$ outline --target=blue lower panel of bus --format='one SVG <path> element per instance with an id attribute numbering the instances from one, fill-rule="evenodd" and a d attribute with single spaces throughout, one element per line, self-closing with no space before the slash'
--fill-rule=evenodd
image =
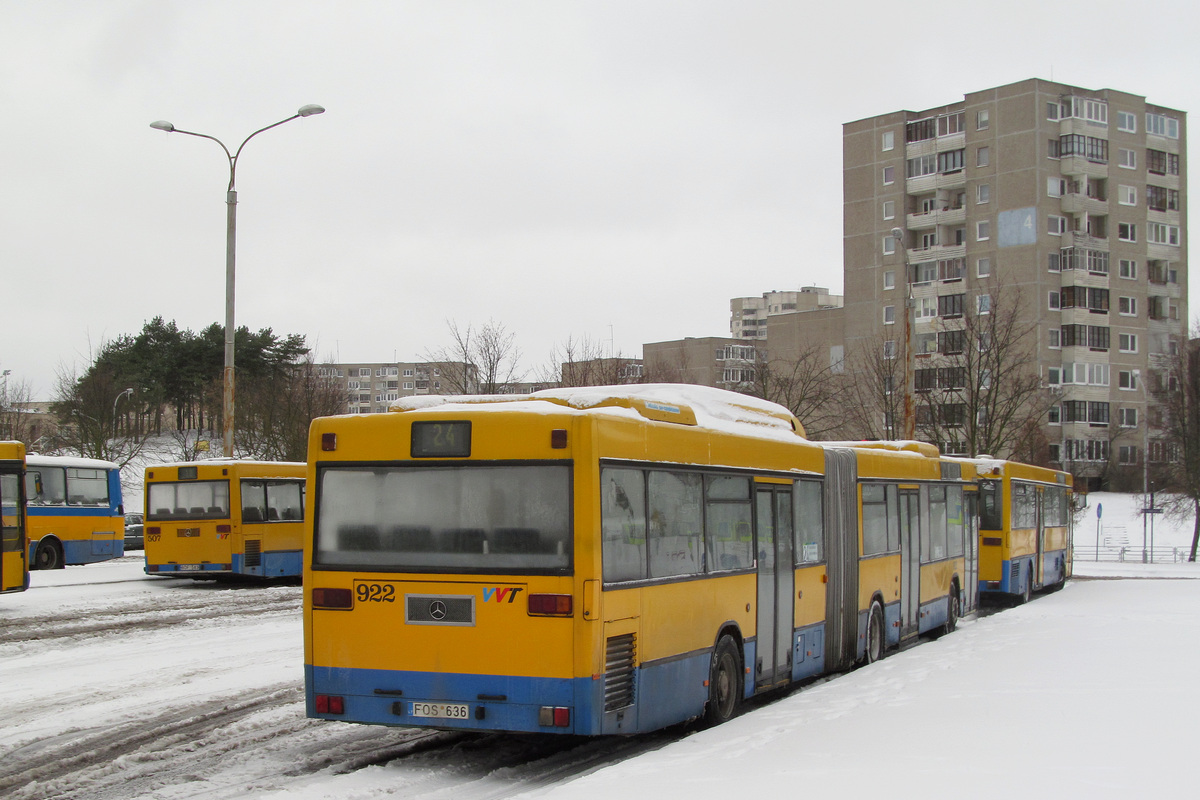
<path id="1" fill-rule="evenodd" d="M 64 560 L 65 564 L 73 565 L 99 562 L 123 556 L 124 546 L 123 539 L 105 538 L 95 538 L 88 540 L 67 540 L 62 542 Z"/>
<path id="2" fill-rule="evenodd" d="M 302 573 L 302 551 L 268 551 L 262 553 L 258 556 L 259 564 L 254 566 L 246 566 L 246 557 L 242 554 L 233 554 L 233 571 L 238 574 L 268 578 L 298 576 Z"/>
<path id="3" fill-rule="evenodd" d="M 603 704 L 603 681 L 589 678 L 557 679 L 510 676 L 471 675 L 316 667 L 305 665 L 307 716 L 335 720 L 397 726 L 411 726 L 484 731 L 512 731 L 578 734 L 601 733 L 600 711 Z M 343 697 L 344 714 L 316 713 L 315 698 L 317 694 Z M 567 725 L 539 725 L 539 712 L 543 707 L 569 709 Z M 444 716 L 460 712 L 447 706 L 465 707 L 465 718 Z M 434 703 L 442 705 L 439 709 L 430 708 Z"/>
<path id="4" fill-rule="evenodd" d="M 979 581 L 979 591 L 981 595 L 1008 595 L 1017 596 L 1023 594 L 1027 582 L 1033 581 L 1034 555 L 1001 562 L 1001 580 L 997 582 Z M 1066 578 L 1066 550 L 1048 551 L 1042 554 L 1043 572 L 1042 588 L 1064 582 Z"/>

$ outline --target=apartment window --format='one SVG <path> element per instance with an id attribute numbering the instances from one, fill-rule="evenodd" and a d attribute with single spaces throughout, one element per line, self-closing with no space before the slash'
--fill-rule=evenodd
<path id="1" fill-rule="evenodd" d="M 963 169 L 965 160 L 965 149 L 958 149 L 958 150 L 942 152 L 937 155 L 937 171 L 941 174 L 949 174 L 958 172 Z"/>
<path id="2" fill-rule="evenodd" d="M 1047 102 L 1046 111 L 1046 119 L 1054 121 L 1060 119 L 1061 108 L 1059 103 L 1056 101 Z"/>
<path id="3" fill-rule="evenodd" d="M 1119 263 L 1119 277 L 1125 279 L 1136 280 L 1137 276 L 1137 262 L 1134 260 L 1122 259 Z"/>
<path id="4" fill-rule="evenodd" d="M 914 283 L 928 283 L 937 280 L 938 276 L 938 265 L 936 261 L 922 262 L 914 265 Z M 932 242 L 936 245 L 936 237 Z"/>
<path id="5" fill-rule="evenodd" d="M 1133 445 L 1122 445 L 1118 447 L 1118 463 L 1127 466 L 1138 464 L 1138 447 Z"/>
<path id="6" fill-rule="evenodd" d="M 410 368 L 406 368 L 403 372 L 403 377 L 414 377 L 414 370 Z"/>
<path id="7" fill-rule="evenodd" d="M 983 278 L 991 276 L 991 265 L 990 258 L 981 258 L 977 260 L 977 277 Z"/>
<path id="8" fill-rule="evenodd" d="M 938 261 L 938 269 L 939 279 L 943 281 L 951 281 L 962 280 L 964 273 L 964 267 L 965 259 L 946 259 Z"/>
<path id="9" fill-rule="evenodd" d="M 402 382 L 404 390 L 413 390 L 414 386 L 413 382 L 409 381 Z"/>
<path id="10" fill-rule="evenodd" d="M 1048 309 L 1053 311 L 1061 309 L 1061 294 L 1057 291 L 1050 291 L 1048 294 Z"/>
<path id="11" fill-rule="evenodd" d="M 1118 239 L 1122 241 L 1133 242 L 1137 242 L 1136 227 L 1136 223 L 1118 223 Z"/>
<path id="12" fill-rule="evenodd" d="M 1136 187 L 1123 185 L 1119 185 L 1118 201 L 1120 205 L 1133 206 L 1137 205 L 1137 192 Z"/>
<path id="13" fill-rule="evenodd" d="M 1179 227 L 1160 223 L 1148 223 L 1147 238 L 1150 243 L 1177 246 L 1179 245 Z"/>
<path id="14" fill-rule="evenodd" d="M 1167 116 L 1148 112 L 1146 115 L 1146 130 L 1147 134 L 1163 136 L 1174 139 L 1178 139 L 1179 135 L 1179 129 L 1178 120 Z"/>
<path id="15" fill-rule="evenodd" d="M 1048 411 L 1048 416 L 1047 420 L 1050 425 L 1061 425 L 1061 408 L 1057 405 L 1053 405 Z M 1051 461 L 1058 461 L 1057 455 L 1054 451 L 1059 446 L 1051 444 Z"/>
<path id="16" fill-rule="evenodd" d="M 976 241 L 985 241 L 990 239 L 990 220 L 982 220 L 976 222 Z"/>
<path id="17" fill-rule="evenodd" d="M 922 141 L 935 138 L 937 133 L 936 119 L 931 117 L 926 119 L 911 122 L 906 125 L 906 142 L 913 142 Z"/>
<path id="18" fill-rule="evenodd" d="M 981 315 L 990 314 L 992 309 L 991 296 L 985 293 L 977 296 L 977 313 Z"/>
<path id="19" fill-rule="evenodd" d="M 1061 157 L 1060 139 L 1050 139 L 1048 142 L 1048 157 L 1052 159 L 1058 159 Z"/>
<path id="20" fill-rule="evenodd" d="M 943 331 L 938 333 L 938 353 L 945 355 L 961 354 L 965 351 L 966 333 L 960 329 L 955 331 Z"/>
<path id="21" fill-rule="evenodd" d="M 1137 162 L 1135 150 L 1120 148 L 1118 150 L 1118 165 L 1123 168 L 1132 169 L 1136 169 Z"/>
<path id="22" fill-rule="evenodd" d="M 978 184 L 976 188 L 977 195 L 976 204 L 987 204 L 990 200 L 990 185 L 985 183 L 986 184 Z"/>
<path id="23" fill-rule="evenodd" d="M 883 272 L 883 288 L 887 290 L 895 288 L 895 272 L 892 270 L 888 270 Z"/>
<path id="24" fill-rule="evenodd" d="M 1051 235 L 1059 236 L 1067 231 L 1067 221 L 1065 217 L 1054 215 L 1047 215 L 1047 232 Z"/>
<path id="25" fill-rule="evenodd" d="M 1087 383 L 1090 385 L 1106 387 L 1109 385 L 1110 368 L 1108 364 L 1088 364 L 1088 374 Z"/>
<path id="26" fill-rule="evenodd" d="M 1071 116 L 1084 119 L 1102 125 L 1107 125 L 1107 103 L 1103 101 L 1081 97 L 1070 97 L 1071 107 Z"/>
<path id="27" fill-rule="evenodd" d="M 883 353 L 885 359 L 894 359 L 896 356 L 896 342 L 893 340 L 888 340 L 884 342 Z"/>
<path id="28" fill-rule="evenodd" d="M 1118 306 L 1118 314 L 1126 316 L 1136 316 L 1137 312 L 1137 299 L 1133 297 L 1119 297 Z"/>
<path id="29" fill-rule="evenodd" d="M 882 245 L 883 253 L 886 255 L 894 254 L 896 250 L 896 241 L 895 237 L 889 235 L 882 238 Z"/>
<path id="30" fill-rule="evenodd" d="M 885 306 L 883 309 L 883 321 L 887 326 L 895 323 L 895 306 Z"/>
<path id="31" fill-rule="evenodd" d="M 1060 137 L 1059 142 L 1058 155 L 1062 157 L 1074 155 L 1082 156 L 1090 161 L 1098 163 L 1108 163 L 1108 141 L 1095 137 L 1090 137 L 1080 134 L 1068 134 Z"/>
<path id="32" fill-rule="evenodd" d="M 977 151 L 977 160 L 976 167 L 984 167 L 989 165 L 990 161 L 990 149 L 986 146 L 980 146 Z"/>
<path id="33" fill-rule="evenodd" d="M 1061 178 L 1051 177 L 1047 179 L 1047 195 L 1050 197 L 1060 197 L 1066 193 L 1066 181 Z"/>
<path id="34" fill-rule="evenodd" d="M 1052 349 L 1060 349 L 1062 345 L 1061 342 L 1061 331 L 1055 328 L 1047 329 L 1047 346 Z"/>
<path id="35" fill-rule="evenodd" d="M 1118 385 L 1121 390 L 1138 390 L 1138 373 L 1135 371 L 1119 371 L 1118 376 Z"/>
<path id="36" fill-rule="evenodd" d="M 989 126 L 989 110 L 979 110 L 976 115 L 976 126 L 977 130 L 986 130 Z"/>
<path id="37" fill-rule="evenodd" d="M 1051 272 L 1061 272 L 1061 254 L 1057 252 L 1052 252 L 1048 254 L 1048 270 Z"/>
<path id="38" fill-rule="evenodd" d="M 1120 353 L 1137 353 L 1138 349 L 1138 338 L 1136 334 L 1121 333 L 1118 337 L 1119 349 Z"/>
<path id="39" fill-rule="evenodd" d="M 907 160 L 907 178 L 913 178 L 920 177 L 938 172 L 938 155 L 930 154 Z"/>
<path id="40" fill-rule="evenodd" d="M 1117 111 L 1117 127 L 1119 131 L 1133 133 L 1137 133 L 1136 115 L 1129 112 Z"/>
<path id="41" fill-rule="evenodd" d="M 890 185 L 894 183 L 894 173 L 895 171 L 893 166 L 887 166 L 882 168 L 882 181 L 884 185 Z"/>
<path id="42" fill-rule="evenodd" d="M 1147 186 L 1147 207 L 1152 210 L 1163 211 L 1180 210 L 1179 195 L 1178 190 L 1155 186 Z"/>
<path id="43" fill-rule="evenodd" d="M 937 302 L 936 298 L 928 297 L 917 299 L 916 313 L 917 319 L 929 319 L 937 316 Z"/>
<path id="44" fill-rule="evenodd" d="M 965 131 L 965 112 L 956 112 L 942 115 L 937 118 L 938 132 L 938 137 L 951 135 Z"/>
<path id="45" fill-rule="evenodd" d="M 884 201 L 882 205 L 883 219 L 888 220 L 894 219 L 895 215 L 895 201 L 888 200 L 890 201 Z"/>
<path id="46" fill-rule="evenodd" d="M 964 294 L 957 294 L 955 295 L 943 295 L 938 297 L 938 316 L 945 318 L 961 317 L 963 314 L 963 306 Z"/>
<path id="47" fill-rule="evenodd" d="M 894 131 L 886 131 L 882 133 L 882 145 L 881 149 L 884 151 L 890 151 L 894 149 Z"/>

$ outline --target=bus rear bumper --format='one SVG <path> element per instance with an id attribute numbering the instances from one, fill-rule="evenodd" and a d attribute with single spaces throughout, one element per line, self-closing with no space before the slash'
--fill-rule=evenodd
<path id="1" fill-rule="evenodd" d="M 566 679 L 329 668 L 306 665 L 306 711 L 308 717 L 358 723 L 457 730 L 591 734 L 600 733 L 600 720 L 593 711 L 603 702 L 602 682 L 586 678 Z"/>

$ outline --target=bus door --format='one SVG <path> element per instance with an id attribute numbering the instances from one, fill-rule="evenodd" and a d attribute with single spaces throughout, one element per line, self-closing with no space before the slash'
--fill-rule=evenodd
<path id="1" fill-rule="evenodd" d="M 756 505 L 757 605 L 757 634 L 755 676 L 755 689 L 763 689 L 790 681 L 794 626 L 794 578 L 792 500 L 791 484 L 784 485 L 756 484 Z"/>
<path id="2" fill-rule="evenodd" d="M 901 559 L 901 606 L 900 633 L 901 639 L 916 635 L 918 631 L 920 598 L 920 523 L 919 494 L 916 490 L 900 489 L 899 500 Z"/>
<path id="3" fill-rule="evenodd" d="M 962 588 L 962 612 L 965 613 L 976 608 L 978 604 L 978 583 L 979 573 L 978 554 L 979 538 L 978 493 L 974 491 L 964 491 L 964 523 L 965 545 L 964 549 L 965 561 L 965 569 L 964 584 Z"/>
<path id="4" fill-rule="evenodd" d="M 20 466 L 14 466 L 11 470 L 5 464 L 0 470 L 0 592 L 24 590 L 26 579 L 26 542 L 24 528 L 24 504 L 21 492 L 22 488 Z"/>
<path id="5" fill-rule="evenodd" d="M 1045 513 L 1044 509 L 1045 495 L 1043 487 L 1036 487 L 1036 551 L 1032 576 L 1033 588 L 1038 588 L 1044 585 L 1044 561 L 1045 539 Z"/>

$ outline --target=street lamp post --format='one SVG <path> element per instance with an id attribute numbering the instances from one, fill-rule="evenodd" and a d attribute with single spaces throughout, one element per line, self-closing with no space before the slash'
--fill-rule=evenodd
<path id="1" fill-rule="evenodd" d="M 161 120 L 150 123 L 150 127 L 167 132 L 176 132 L 212 140 L 218 144 L 226 154 L 229 164 L 229 181 L 227 193 L 226 291 L 223 387 L 223 452 L 226 457 L 233 456 L 234 432 L 234 312 L 236 213 L 237 196 L 235 188 L 235 178 L 237 161 L 247 142 L 260 133 L 298 118 L 324 113 L 325 109 L 321 105 L 310 104 L 302 107 L 292 116 L 258 130 L 246 137 L 233 154 L 220 140 L 210 135 L 179 129 L 169 122 Z"/>
<path id="2" fill-rule="evenodd" d="M 904 380 L 903 438 L 907 440 L 915 439 L 914 376 L 913 330 L 913 316 L 915 304 L 912 289 L 912 279 L 907 247 L 907 238 L 903 229 L 895 226 L 891 232 L 896 247 L 903 248 L 904 282 L 905 289 L 904 308 L 904 365 L 905 369 Z"/>

